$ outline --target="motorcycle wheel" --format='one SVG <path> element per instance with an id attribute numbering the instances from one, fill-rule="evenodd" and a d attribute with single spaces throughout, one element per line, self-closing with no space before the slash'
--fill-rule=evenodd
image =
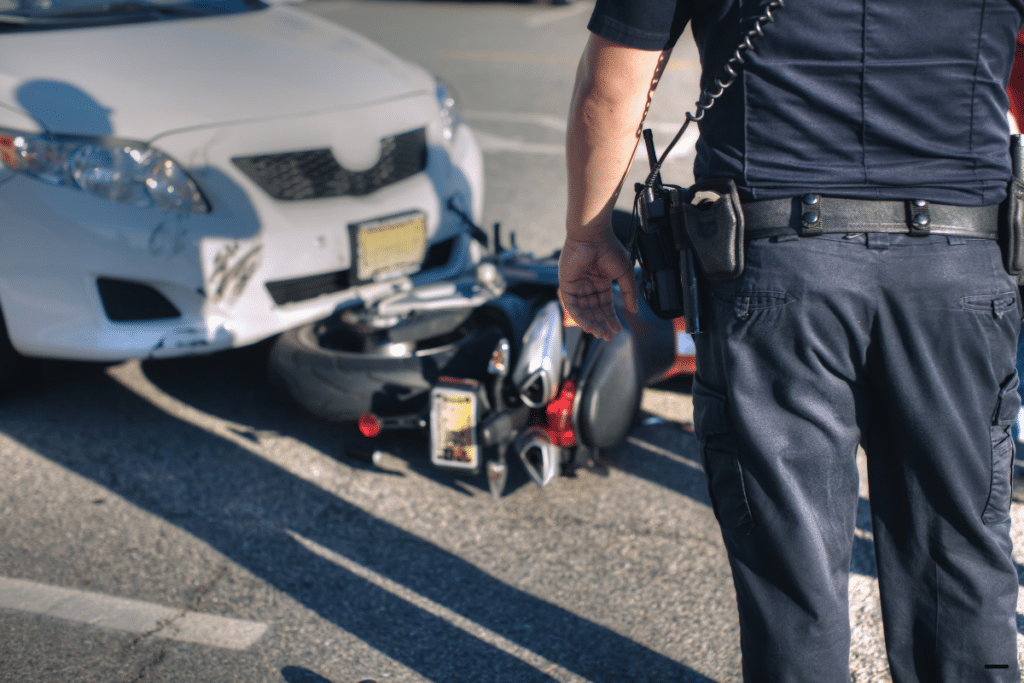
<path id="1" fill-rule="evenodd" d="M 311 414 L 327 420 L 341 422 L 354 421 L 367 412 L 382 416 L 415 415 L 426 406 L 431 387 L 444 375 L 483 378 L 492 350 L 506 331 L 485 316 L 471 315 L 465 322 L 446 334 L 405 343 L 407 352 L 397 357 L 388 354 L 397 347 L 389 345 L 367 348 L 365 336 L 337 319 L 306 325 L 281 334 L 274 342 L 269 359 L 269 372 L 272 383 Z"/>

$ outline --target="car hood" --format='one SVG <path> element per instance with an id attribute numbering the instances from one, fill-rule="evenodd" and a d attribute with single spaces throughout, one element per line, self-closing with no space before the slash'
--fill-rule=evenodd
<path id="1" fill-rule="evenodd" d="M 264 10 L 212 17 L 0 35 L 0 105 L 9 115 L 0 115 L 0 127 L 17 112 L 24 112 L 43 129 L 58 134 L 113 136 L 147 141 L 171 131 L 344 108 L 356 108 L 434 89 L 433 80 L 425 70 L 398 58 L 359 34 L 285 6 L 274 6 Z"/>

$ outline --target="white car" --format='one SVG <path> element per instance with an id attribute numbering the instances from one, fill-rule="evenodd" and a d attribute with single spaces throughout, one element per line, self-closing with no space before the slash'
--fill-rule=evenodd
<path id="1" fill-rule="evenodd" d="M 97 0 L 0 0 L 0 308 L 7 335 L 0 326 L 0 386 L 22 357 L 109 361 L 203 353 L 247 345 L 351 306 L 464 273 L 481 255 L 472 226 L 483 214 L 483 155 L 444 83 L 354 32 L 288 7 L 251 0 L 213 0 L 110 3 Z"/>

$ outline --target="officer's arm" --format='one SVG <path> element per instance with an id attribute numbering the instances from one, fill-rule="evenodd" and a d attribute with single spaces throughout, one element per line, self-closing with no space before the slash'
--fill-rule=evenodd
<path id="1" fill-rule="evenodd" d="M 568 123 L 567 144 L 568 188 L 567 238 L 583 242 L 605 240 L 611 233 L 611 217 L 615 201 L 635 152 L 651 96 L 671 51 L 649 51 L 625 47 L 592 34 L 578 67 Z"/>

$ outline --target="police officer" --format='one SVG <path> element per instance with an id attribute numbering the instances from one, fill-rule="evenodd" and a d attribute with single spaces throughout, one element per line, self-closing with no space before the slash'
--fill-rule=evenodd
<path id="1" fill-rule="evenodd" d="M 1018 681 L 1015 614 L 1018 580 L 1011 554 L 1009 510 L 1013 450 L 1009 432 L 1019 404 L 1014 358 L 1021 311 L 1015 284 L 1004 272 L 996 240 L 997 213 L 1010 177 L 1006 87 L 1024 11 L 1021 0 L 789 0 L 742 63 L 740 76 L 701 120 L 694 177 L 736 181 L 746 217 L 745 270 L 737 279 L 705 285 L 693 394 L 696 427 L 714 509 L 729 556 L 739 609 L 745 681 L 845 683 L 849 682 L 848 576 L 858 514 L 857 444 L 867 452 L 872 525 L 889 665 L 894 682 Z M 610 217 L 659 74 L 685 25 L 690 22 L 703 64 L 702 85 L 708 89 L 764 8 L 764 0 L 597 0 L 572 100 L 567 141 L 569 193 L 567 235 L 559 266 L 563 303 L 584 329 L 606 339 L 621 328 L 612 305 L 612 282 L 617 282 L 628 307 L 635 308 L 636 288 L 627 254 L 611 233 Z"/>

